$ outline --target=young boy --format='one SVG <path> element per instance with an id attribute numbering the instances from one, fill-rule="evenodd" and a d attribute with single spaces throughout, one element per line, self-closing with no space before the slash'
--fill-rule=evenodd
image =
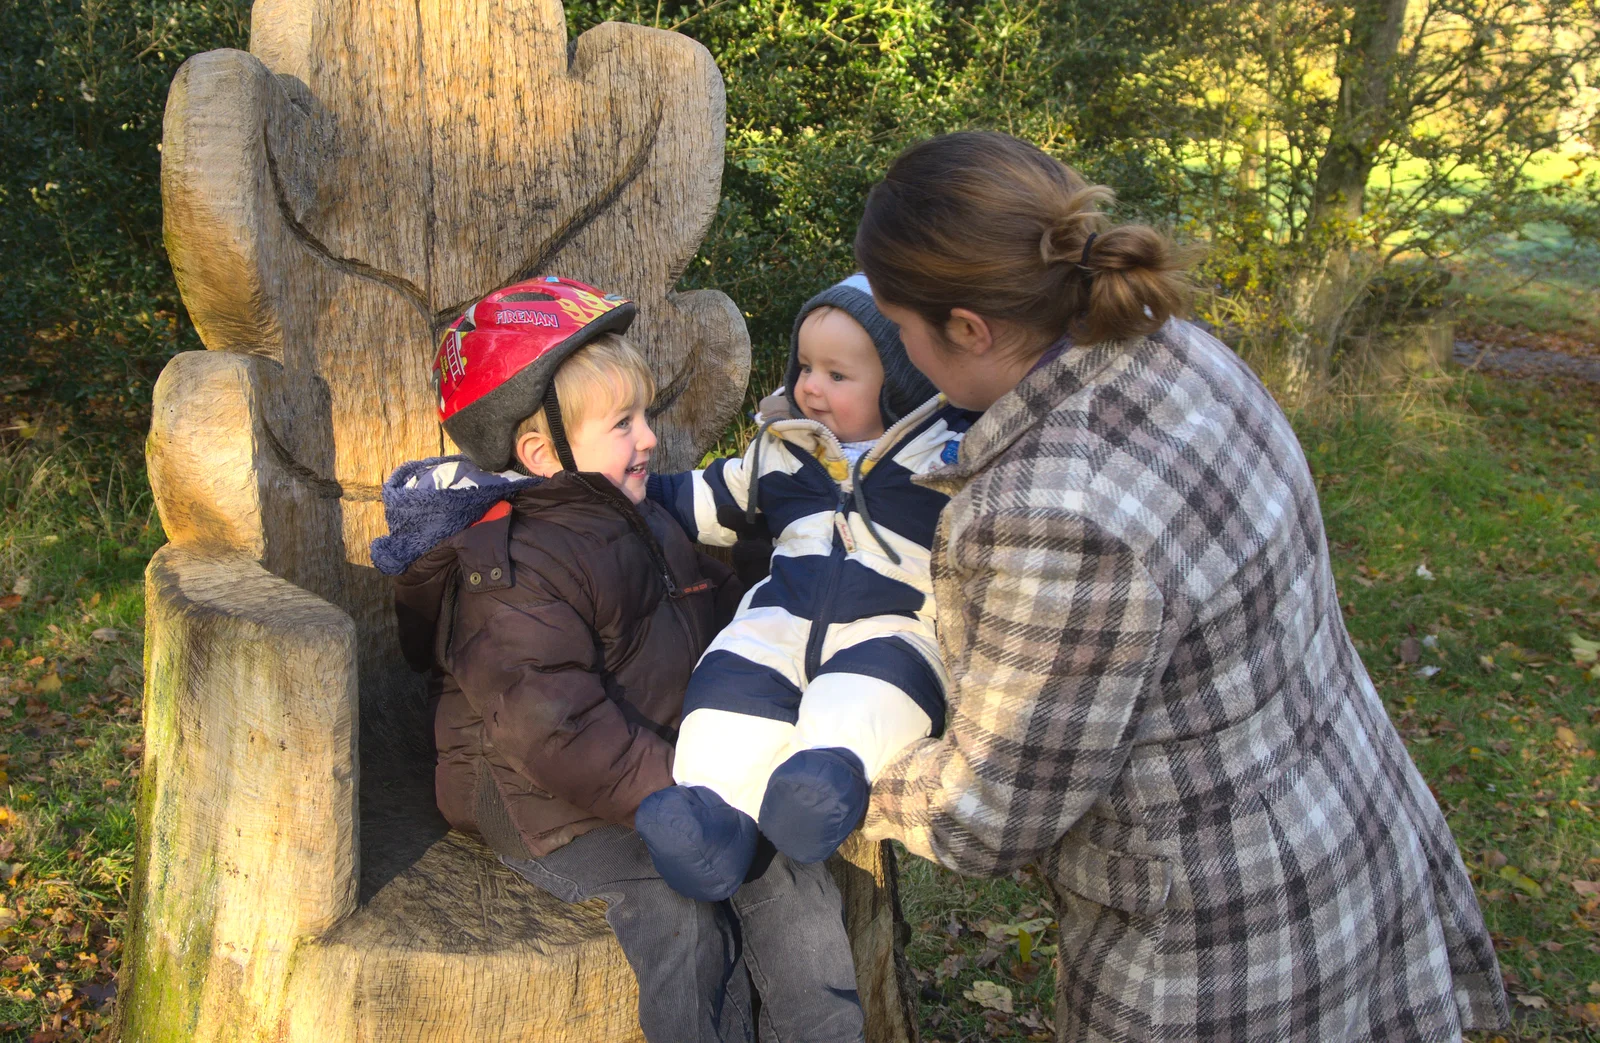
<path id="1" fill-rule="evenodd" d="M 413 667 L 429 671 L 436 699 L 436 801 L 452 827 L 480 835 L 519 874 L 567 903 L 603 898 L 607 917 L 639 981 L 639 1024 L 650 1043 L 751 1040 L 750 974 L 758 974 L 763 1036 L 823 1043 L 858 1043 L 864 1025 L 837 891 L 827 871 L 776 856 L 757 870 L 732 908 L 684 899 L 661 880 L 631 823 L 647 794 L 672 784 L 673 744 L 691 668 L 733 606 L 726 570 L 699 555 L 667 513 L 645 499 L 646 471 L 656 440 L 644 413 L 655 392 L 650 370 L 620 335 L 634 317 L 634 304 L 570 280 L 544 277 L 494 293 L 470 308 L 446 333 L 435 363 L 441 422 L 467 455 L 401 466 L 384 489 L 391 534 L 374 542 L 373 561 L 395 584 L 402 645 Z"/>
<path id="2" fill-rule="evenodd" d="M 635 819 L 659 872 L 682 894 L 710 901 L 738 891 L 758 845 L 758 830 L 794 861 L 815 864 L 830 855 L 863 818 L 873 778 L 899 750 L 942 729 L 945 676 L 936 641 L 929 558 L 937 519 L 947 497 L 912 480 L 951 461 L 971 415 L 948 406 L 907 358 L 896 327 L 876 309 L 864 277 L 856 275 L 809 300 L 796 319 L 783 399 L 764 401 L 759 433 L 742 456 L 716 461 L 702 472 L 650 478 L 650 496 L 668 506 L 689 534 L 705 544 L 729 545 L 760 513 L 777 536 L 770 576 L 750 590 L 732 624 L 715 639 L 690 680 L 673 774 L 678 785 L 646 797 Z"/>

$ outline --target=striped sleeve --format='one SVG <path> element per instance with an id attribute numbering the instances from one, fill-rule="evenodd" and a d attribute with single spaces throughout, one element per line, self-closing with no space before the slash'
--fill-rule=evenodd
<path id="1" fill-rule="evenodd" d="M 729 546 L 758 528 L 746 520 L 749 489 L 747 457 L 729 457 L 716 460 L 703 470 L 650 476 L 647 495 L 666 509 L 694 541 L 706 545 Z"/>
<path id="2" fill-rule="evenodd" d="M 1164 599 L 1147 571 L 1123 542 L 1085 519 L 1051 508 L 1021 507 L 988 513 L 955 534 L 945 556 L 958 604 L 939 605 L 950 681 L 946 733 L 910 746 L 876 781 L 864 829 L 869 837 L 900 839 L 911 851 L 969 875 L 994 875 L 1042 858 L 1110 787 L 1129 756 L 1138 700 L 1159 675 Z"/>

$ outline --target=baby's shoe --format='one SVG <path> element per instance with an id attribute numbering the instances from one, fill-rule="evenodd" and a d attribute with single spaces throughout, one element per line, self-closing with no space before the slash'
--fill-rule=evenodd
<path id="1" fill-rule="evenodd" d="M 865 815 L 871 789 L 861 759 L 847 748 L 806 749 L 791 756 L 771 774 L 760 812 L 759 827 L 778 849 L 798 862 L 812 863 L 824 860 L 834 852 Z"/>
<path id="2" fill-rule="evenodd" d="M 697 786 L 673 786 L 655 792 L 642 801 L 635 815 L 635 828 L 645 842 L 656 870 L 673 889 L 687 897 L 704 901 L 719 901 L 730 897 L 744 881 L 753 859 L 759 836 L 755 820 L 731 806 L 710 789 Z"/>

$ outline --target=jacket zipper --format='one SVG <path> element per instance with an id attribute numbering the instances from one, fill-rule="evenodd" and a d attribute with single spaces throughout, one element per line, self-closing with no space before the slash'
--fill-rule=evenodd
<path id="1" fill-rule="evenodd" d="M 821 665 L 821 652 L 831 620 L 832 606 L 843 567 L 848 558 L 848 553 L 836 524 L 832 537 L 829 568 L 825 577 L 820 597 L 815 604 L 807 642 L 804 664 L 805 676 L 808 683 L 814 678 Z M 841 489 L 839 500 L 835 514 L 836 518 L 844 516 L 849 496 Z"/>
<path id="2" fill-rule="evenodd" d="M 635 506 L 606 481 L 603 490 L 577 472 L 571 472 L 576 480 L 588 490 L 614 506 L 643 541 L 666 588 L 666 598 L 683 632 L 692 637 L 698 632 L 688 614 L 685 603 L 687 592 L 680 588 L 672 573 L 664 552 Z"/>
<path id="3" fill-rule="evenodd" d="M 821 596 L 815 605 L 807 642 L 804 666 L 806 682 L 811 681 L 820 668 L 822 649 L 831 620 L 833 603 L 844 566 L 852 549 L 844 542 L 843 533 L 848 531 L 848 508 L 853 490 L 847 491 L 841 482 L 830 551 L 830 566 L 824 580 Z M 905 428 L 925 418 L 919 409 L 890 427 L 866 455 L 874 460 L 889 454 Z M 836 450 L 842 460 L 844 455 L 837 437 L 822 424 L 810 421 Z M 862 473 L 860 480 L 863 488 L 869 476 Z M 944 405 L 942 397 L 936 409 Z"/>
<path id="4" fill-rule="evenodd" d="M 575 480 L 619 511 L 632 529 L 644 542 L 659 575 L 665 584 L 668 598 L 675 602 L 680 601 L 691 591 L 686 591 L 679 586 L 666 559 L 664 551 L 635 506 L 607 482 L 605 490 L 598 488 L 577 472 L 572 472 Z"/>

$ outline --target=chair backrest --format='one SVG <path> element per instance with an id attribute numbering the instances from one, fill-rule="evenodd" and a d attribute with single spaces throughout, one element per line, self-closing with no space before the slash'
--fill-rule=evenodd
<path id="1" fill-rule="evenodd" d="M 151 478 L 169 535 L 176 542 L 251 553 L 274 571 L 350 611 L 361 630 L 363 710 L 409 684 L 398 672 L 387 583 L 369 566 L 368 543 L 385 531 L 378 487 L 399 461 L 453 451 L 436 423 L 429 371 L 437 337 L 466 303 L 500 286 L 535 274 L 562 273 L 637 299 L 641 311 L 631 336 L 652 364 L 662 389 L 656 407 L 662 468 L 689 468 L 741 402 L 748 374 L 749 342 L 740 313 L 722 293 L 672 293 L 713 216 L 721 188 L 724 103 L 721 77 L 705 48 L 677 34 L 609 22 L 568 43 L 563 7 L 547 0 L 256 0 L 249 52 L 210 52 L 189 62 L 174 81 L 166 117 L 162 178 L 167 246 L 184 300 L 207 348 L 249 358 L 196 360 L 159 387 L 151 447 Z"/>

